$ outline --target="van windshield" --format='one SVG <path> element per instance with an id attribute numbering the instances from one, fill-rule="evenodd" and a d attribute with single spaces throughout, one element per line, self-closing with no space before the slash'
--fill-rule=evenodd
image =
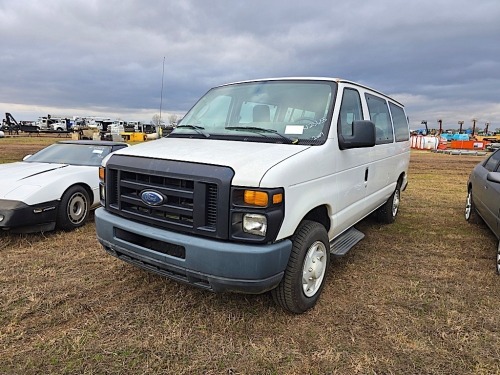
<path id="1" fill-rule="evenodd" d="M 247 82 L 217 87 L 211 90 L 195 104 L 169 136 L 174 137 L 198 137 L 214 139 L 228 139 L 246 141 L 315 145 L 324 143 L 328 132 L 336 89 L 336 82 L 307 80 L 278 80 L 274 81 Z"/>

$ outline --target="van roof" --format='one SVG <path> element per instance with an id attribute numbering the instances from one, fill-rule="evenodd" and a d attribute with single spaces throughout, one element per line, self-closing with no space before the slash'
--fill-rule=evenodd
<path id="1" fill-rule="evenodd" d="M 219 87 L 227 86 L 237 84 L 254 82 L 275 81 L 295 80 L 312 81 L 326 81 L 335 82 L 339 84 L 344 83 L 354 85 L 374 92 L 398 104 L 402 107 L 404 107 L 404 105 L 398 101 L 388 95 L 383 93 L 368 86 L 352 81 L 344 79 L 339 78 L 325 77 L 277 77 L 273 78 L 255 79 L 250 80 L 246 80 L 229 83 L 216 86 Z"/>

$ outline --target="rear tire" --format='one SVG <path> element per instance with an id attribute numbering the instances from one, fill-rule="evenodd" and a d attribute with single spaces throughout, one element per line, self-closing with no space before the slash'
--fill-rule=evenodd
<path id="1" fill-rule="evenodd" d="M 58 211 L 57 222 L 57 228 L 64 230 L 72 230 L 81 226 L 84 224 L 89 214 L 90 206 L 90 200 L 87 192 L 82 186 L 72 186 L 63 194 Z"/>
<path id="2" fill-rule="evenodd" d="M 325 227 L 317 222 L 309 221 L 303 221 L 292 238 L 293 245 L 291 253 L 285 273 L 279 285 L 275 289 L 271 291 L 274 301 L 285 310 L 297 314 L 303 313 L 313 307 L 316 303 L 321 293 L 324 286 L 330 261 L 330 252 L 328 236 Z"/>
<path id="3" fill-rule="evenodd" d="M 401 190 L 401 186 L 400 182 L 398 182 L 395 190 L 391 196 L 384 205 L 379 208 L 376 212 L 376 217 L 379 222 L 387 224 L 390 224 L 394 222 L 399 211 Z"/>

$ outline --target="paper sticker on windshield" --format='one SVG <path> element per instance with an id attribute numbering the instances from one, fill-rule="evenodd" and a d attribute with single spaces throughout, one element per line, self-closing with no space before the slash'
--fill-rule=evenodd
<path id="1" fill-rule="evenodd" d="M 103 150 L 101 149 L 94 149 L 93 148 L 92 153 L 97 154 L 102 154 L 103 152 Z"/>
<path id="2" fill-rule="evenodd" d="M 302 125 L 287 125 L 285 129 L 285 134 L 303 134 L 304 126 Z"/>

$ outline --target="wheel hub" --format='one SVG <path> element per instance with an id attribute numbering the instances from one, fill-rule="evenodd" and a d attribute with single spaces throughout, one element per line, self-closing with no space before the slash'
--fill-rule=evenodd
<path id="1" fill-rule="evenodd" d="M 327 262 L 326 250 L 327 252 L 325 245 L 320 241 L 315 241 L 310 247 L 304 259 L 302 283 L 304 294 L 308 297 L 315 295 L 320 288 L 327 267 L 326 260 Z"/>

